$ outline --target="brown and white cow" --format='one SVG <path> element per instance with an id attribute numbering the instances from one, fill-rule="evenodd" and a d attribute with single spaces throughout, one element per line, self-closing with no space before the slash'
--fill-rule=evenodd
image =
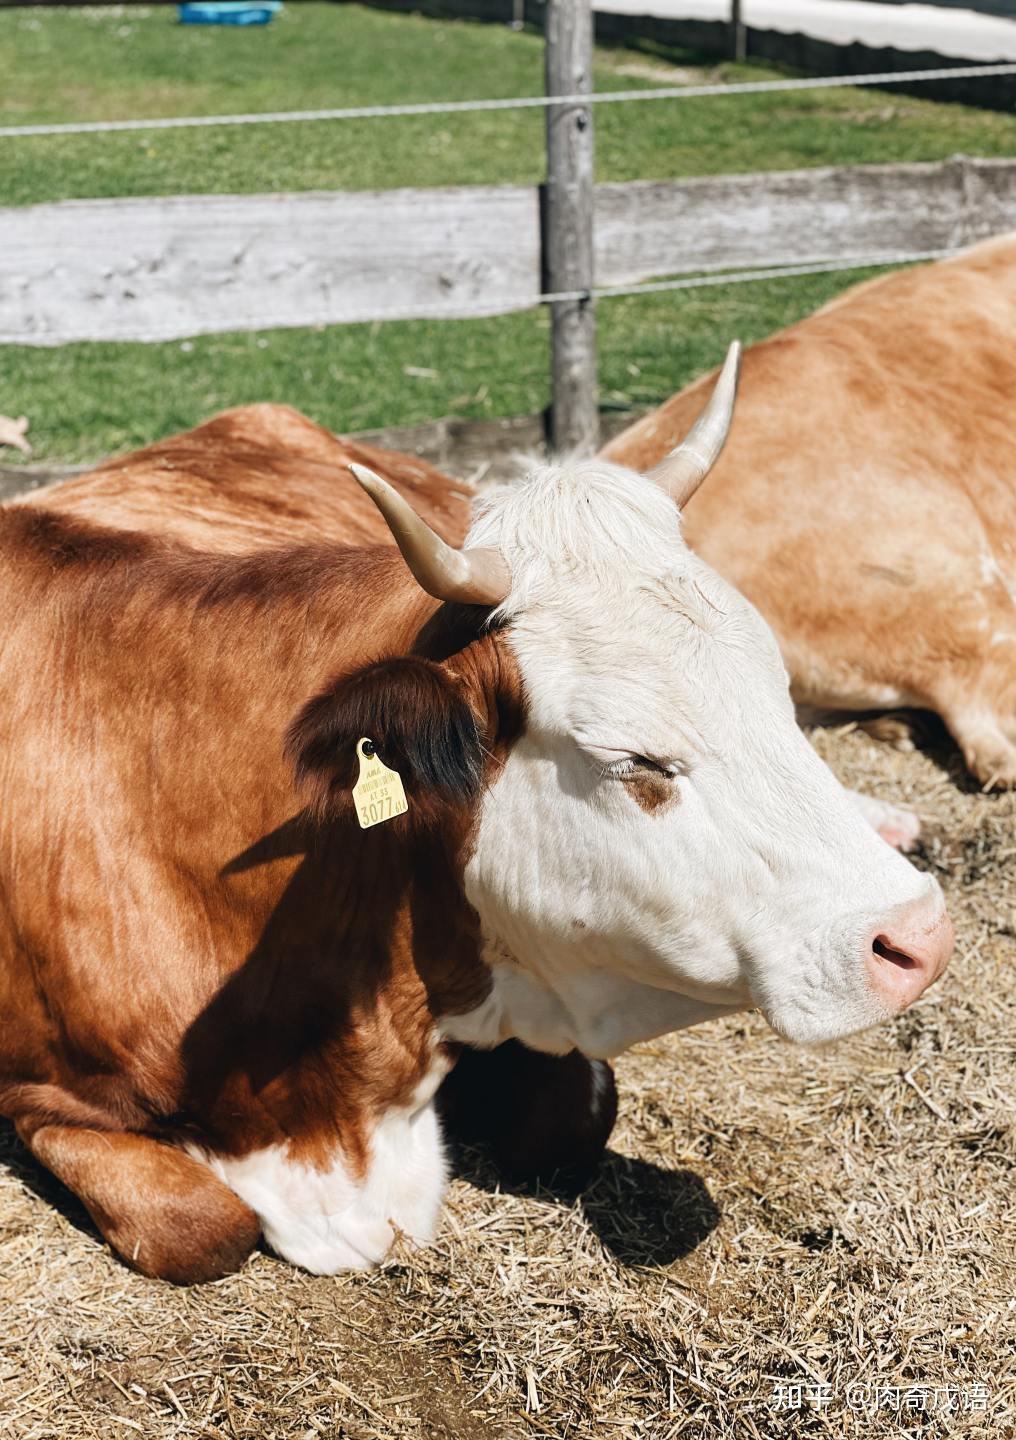
<path id="1" fill-rule="evenodd" d="M 125 462 L 0 510 L 0 1054 L 0 1107 L 41 1160 L 83 1199 L 109 1241 L 143 1272 L 183 1281 L 219 1274 L 238 1264 L 262 1231 L 278 1253 L 319 1272 L 367 1265 L 384 1256 L 397 1232 L 425 1242 L 436 1226 L 446 1171 L 433 1097 L 460 1044 L 487 1048 L 512 1037 L 549 1054 L 609 1057 L 639 1039 L 754 1006 L 794 1041 L 827 1041 L 898 1013 L 942 971 L 952 942 L 939 888 L 875 835 L 797 729 L 777 645 L 758 613 L 684 545 L 677 511 L 719 453 L 732 411 L 736 356 L 688 443 L 650 477 L 600 461 L 544 468 L 483 504 L 460 551 L 435 533 L 459 526 L 461 501 L 433 471 L 396 459 L 388 485 L 369 470 L 337 471 L 333 514 L 321 539 L 299 495 L 309 449 L 350 453 L 288 412 L 234 413 Z M 364 832 L 350 801 L 363 737 L 404 780 L 409 812 Z M 581 1064 L 589 1112 L 610 1104 L 609 1074 Z M 403 553 L 378 539 L 382 516 Z M 281 448 L 279 422 L 303 437 Z"/>
<path id="2" fill-rule="evenodd" d="M 957 257 L 862 284 L 816 314 L 747 350 L 739 411 L 724 456 L 686 511 L 684 533 L 690 545 L 756 605 L 777 634 L 797 702 L 820 710 L 865 711 L 917 706 L 940 713 L 978 780 L 999 787 L 1016 783 L 1016 235 L 979 244 Z M 687 388 L 605 446 L 604 457 L 643 470 L 658 462 L 687 428 L 711 382 L 706 378 Z"/>

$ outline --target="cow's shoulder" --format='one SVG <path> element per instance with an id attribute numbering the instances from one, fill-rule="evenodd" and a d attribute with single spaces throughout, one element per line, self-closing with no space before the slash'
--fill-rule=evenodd
<path id="1" fill-rule="evenodd" d="M 285 544 L 326 540 L 351 545 L 390 544 L 388 528 L 349 470 L 350 463 L 364 464 L 386 478 L 436 530 L 452 543 L 460 543 L 468 529 L 473 491 L 421 458 L 338 436 L 286 405 L 260 404 L 229 409 L 192 429 L 108 461 L 93 470 L 33 493 L 26 503 L 120 529 L 173 538 L 199 550 L 238 553 Z"/>

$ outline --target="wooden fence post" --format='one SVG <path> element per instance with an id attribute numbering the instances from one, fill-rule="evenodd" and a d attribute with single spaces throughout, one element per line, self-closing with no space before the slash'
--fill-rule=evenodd
<path id="1" fill-rule="evenodd" d="M 593 130 L 591 106 L 579 103 L 546 108 L 547 176 L 543 214 L 544 282 L 550 292 L 580 292 L 580 298 L 552 302 L 552 401 L 551 444 L 553 451 L 592 453 L 597 446 L 599 426 L 597 397 L 595 313 L 591 294 L 593 280 Z M 593 26 L 591 0 L 548 0 L 545 23 L 545 67 L 547 96 L 589 94 L 592 84 L 592 46 Z"/>
<path id="2" fill-rule="evenodd" d="M 742 0 L 731 0 L 730 39 L 731 59 L 740 62 L 746 59 L 746 27 L 742 18 Z"/>

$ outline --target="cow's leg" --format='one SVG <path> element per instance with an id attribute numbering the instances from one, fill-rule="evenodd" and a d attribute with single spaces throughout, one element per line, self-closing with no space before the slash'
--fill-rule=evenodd
<path id="1" fill-rule="evenodd" d="M 894 848 L 907 852 L 915 848 L 921 832 L 921 821 L 914 812 L 853 790 L 847 790 L 847 794 L 873 828 Z"/>
<path id="2" fill-rule="evenodd" d="M 137 1134 L 45 1125 L 26 1137 L 34 1155 L 82 1200 L 103 1236 L 131 1266 L 146 1275 L 184 1285 L 215 1279 L 238 1269 L 258 1241 L 261 1226 L 254 1212 L 203 1165 L 177 1148 Z"/>
<path id="3" fill-rule="evenodd" d="M 464 1049 L 454 1069 L 444 1083 L 438 1099 L 449 1131 L 460 1138 L 490 1144 L 496 1162 L 509 1176 L 524 1179 L 557 1175 L 575 1187 L 586 1183 L 599 1161 L 616 1119 L 617 1096 L 613 1073 L 607 1061 L 590 1060 L 575 1050 L 561 1057 L 538 1052 L 511 1040 L 490 1051 Z"/>
<path id="4" fill-rule="evenodd" d="M 1016 787 L 1016 747 L 997 717 L 990 712 L 969 709 L 962 706 L 956 710 L 950 711 L 943 710 L 943 718 L 962 752 L 968 768 L 986 789 L 1006 789 Z"/>
<path id="5" fill-rule="evenodd" d="M 959 747 L 970 771 L 986 787 L 1002 789 L 1016 787 L 1016 605 L 999 572 L 995 579 L 985 578 L 983 556 L 980 576 L 969 575 L 965 595 L 954 590 L 945 594 L 952 606 L 936 612 L 933 607 L 914 617 L 911 634 L 938 634 L 937 653 L 926 661 L 922 674 L 915 674 L 915 690 L 920 702 L 940 714 Z"/>
<path id="6" fill-rule="evenodd" d="M 958 684 L 952 693 L 944 686 L 939 706 L 943 719 L 958 745 L 971 772 L 986 788 L 1003 789 L 1016 787 L 1016 708 L 1009 711 L 981 686 L 972 691 Z M 1015 656 L 1012 687 L 1016 706 L 1016 657 Z"/>
<path id="7" fill-rule="evenodd" d="M 915 733 L 918 727 L 910 716 L 900 713 L 886 713 L 865 718 L 858 721 L 858 728 L 874 739 L 904 753 L 914 752 L 915 748 Z"/>
<path id="8" fill-rule="evenodd" d="M 979 637 L 981 649 L 974 662 L 969 661 L 941 671 L 934 679 L 933 701 L 962 752 L 968 767 L 984 786 L 1001 789 L 1016 787 L 1016 612 L 1012 615 L 994 612 L 985 617 L 986 632 Z"/>

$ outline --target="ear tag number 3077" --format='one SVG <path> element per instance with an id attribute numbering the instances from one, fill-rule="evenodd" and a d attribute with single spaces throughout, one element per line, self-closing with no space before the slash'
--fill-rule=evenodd
<path id="1" fill-rule="evenodd" d="M 377 756 L 373 742 L 367 738 L 360 738 L 356 746 L 359 763 L 359 775 L 352 792 L 353 800 L 360 828 L 367 829 L 406 813 L 408 805 L 402 781 L 398 773 L 385 766 Z"/>

